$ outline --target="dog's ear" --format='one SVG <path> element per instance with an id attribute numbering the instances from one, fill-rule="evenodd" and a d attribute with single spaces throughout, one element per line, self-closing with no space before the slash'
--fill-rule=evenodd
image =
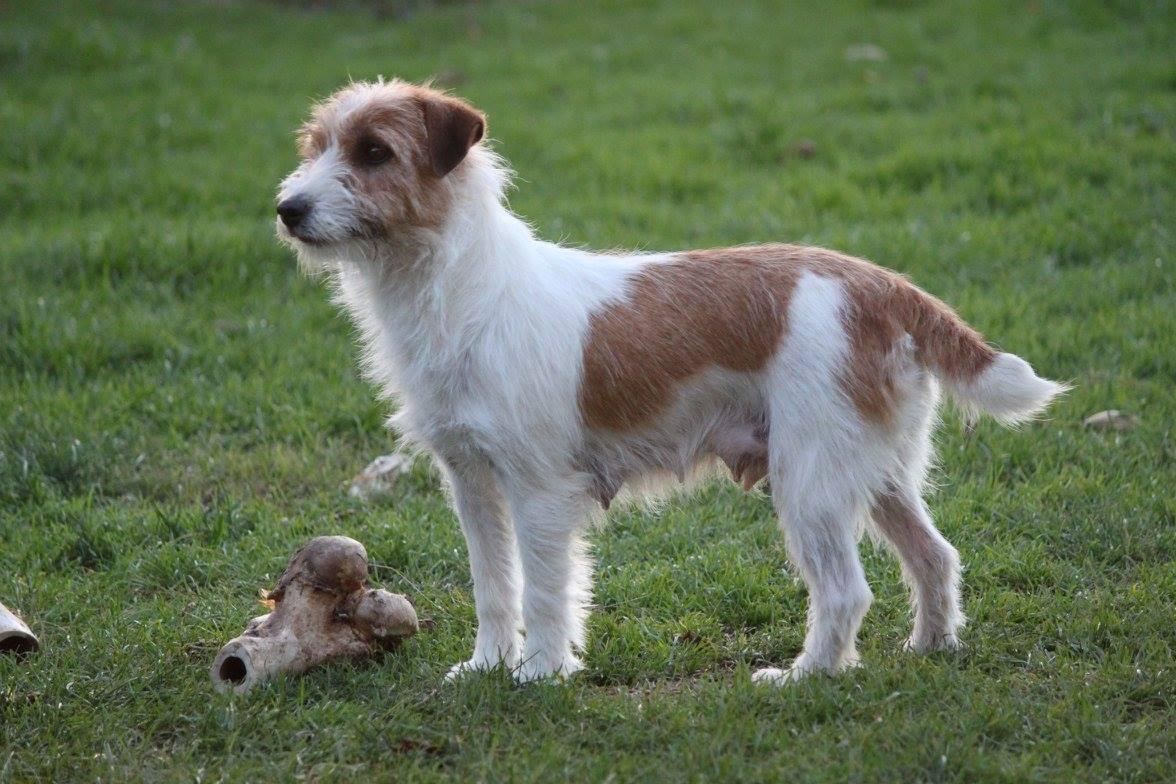
<path id="1" fill-rule="evenodd" d="M 484 137 L 485 119 L 481 113 L 462 101 L 444 96 L 438 95 L 423 98 L 423 109 L 429 158 L 434 174 L 439 177 L 443 177 L 455 168 L 466 156 L 470 148 Z"/>

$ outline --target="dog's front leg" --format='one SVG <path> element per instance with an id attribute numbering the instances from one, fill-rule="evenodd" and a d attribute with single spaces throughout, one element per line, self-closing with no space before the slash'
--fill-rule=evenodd
<path id="1" fill-rule="evenodd" d="M 508 490 L 508 501 L 514 520 L 525 581 L 522 608 L 526 637 L 523 659 L 516 676 L 521 683 L 550 677 L 567 677 L 584 667 L 575 652 L 584 648 L 587 608 L 591 595 L 591 568 L 582 534 L 587 515 L 585 497 L 570 488 L 558 487 L 539 490 L 522 488 Z"/>
<path id="2" fill-rule="evenodd" d="M 489 463 L 471 460 L 441 461 L 441 466 L 449 482 L 460 523 L 466 539 L 473 582 L 478 627 L 473 655 L 469 660 L 453 666 L 446 677 L 452 679 L 470 670 L 487 670 L 501 664 L 512 671 L 518 666 L 522 651 L 520 597 L 520 582 L 513 531 L 505 512 L 503 497 Z"/>

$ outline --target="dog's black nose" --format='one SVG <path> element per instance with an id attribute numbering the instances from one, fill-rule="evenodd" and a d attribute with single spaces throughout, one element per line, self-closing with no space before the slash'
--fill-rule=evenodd
<path id="1" fill-rule="evenodd" d="M 284 200 L 277 205 L 277 212 L 285 226 L 292 230 L 298 226 L 305 218 L 310 211 L 311 205 L 307 200 L 299 197 L 295 197 Z"/>

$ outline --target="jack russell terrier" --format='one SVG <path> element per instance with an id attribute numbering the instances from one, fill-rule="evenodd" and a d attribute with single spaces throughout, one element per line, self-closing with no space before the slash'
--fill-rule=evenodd
<path id="1" fill-rule="evenodd" d="M 666 253 L 596 254 L 543 241 L 504 203 L 511 172 L 485 142 L 485 116 L 467 103 L 427 87 L 396 80 L 350 84 L 316 107 L 300 133 L 301 164 L 280 186 L 277 230 L 307 270 L 324 272 L 363 336 L 365 369 L 398 408 L 391 425 L 432 456 L 446 479 L 468 545 L 478 625 L 472 657 L 451 669 L 449 677 L 502 665 L 520 681 L 569 675 L 580 669 L 592 572 L 584 537 L 588 522 L 617 498 L 645 497 L 724 465 L 745 489 L 766 478 L 790 557 L 809 590 L 808 626 L 803 649 L 789 668 L 757 670 L 755 681 L 777 685 L 816 671 L 832 673 L 857 663 L 856 633 L 872 599 L 856 545 L 867 527 L 894 548 L 910 589 L 915 621 L 906 647 L 919 652 L 956 647 L 962 624 L 958 553 L 938 531 L 922 498 L 941 388 L 966 410 L 1013 424 L 1038 414 L 1066 386 L 1038 377 L 1024 359 L 995 350 L 946 305 L 892 271 L 825 249 L 781 244 Z"/>

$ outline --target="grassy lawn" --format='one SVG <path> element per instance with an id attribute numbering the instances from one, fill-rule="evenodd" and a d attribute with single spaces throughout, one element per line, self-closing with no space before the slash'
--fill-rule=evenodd
<path id="1" fill-rule="evenodd" d="M 0 658 L 0 782 L 39 780 L 614 780 L 1171 781 L 1176 775 L 1176 193 L 1176 10 L 1169 2 L 884 2 L 847 4 L 664 2 L 454 4 L 381 13 L 360 2 L 335 10 L 269 3 L 0 3 L 0 601 L 21 611 L 42 637 L 43 652 L 22 664 Z M 932 509 L 965 560 L 966 651 L 920 658 L 898 652 L 910 622 L 895 560 L 862 544 L 876 600 L 861 633 L 864 669 L 778 691 L 753 688 L 750 669 L 791 659 L 803 640 L 804 589 L 789 576 L 767 500 L 719 484 L 654 514 L 621 511 L 594 537 L 600 573 L 585 673 L 568 684 L 516 688 L 499 676 L 441 686 L 442 673 L 472 647 L 474 615 L 463 541 L 431 470 L 421 462 L 390 501 L 366 506 L 345 496 L 348 478 L 394 443 L 381 424 L 388 413 L 357 374 L 352 330 L 272 238 L 272 193 L 295 159 L 292 132 L 309 105 L 347 77 L 441 77 L 489 113 L 491 135 L 520 173 L 512 204 L 549 237 L 600 247 L 678 248 L 782 240 L 830 245 L 906 272 L 1005 348 L 1078 387 L 1044 421 L 1012 433 L 985 421 L 970 438 L 949 413 Z M 378 662 L 330 667 L 235 698 L 213 693 L 206 671 L 217 649 L 259 611 L 255 599 L 301 542 L 318 533 L 345 533 L 366 543 L 384 586 L 409 594 L 436 626 Z M 1111 407 L 1135 412 L 1141 424 L 1125 433 L 1084 429 L 1084 416 Z M 847 47 L 872 43 L 884 60 L 847 57 Z"/>

